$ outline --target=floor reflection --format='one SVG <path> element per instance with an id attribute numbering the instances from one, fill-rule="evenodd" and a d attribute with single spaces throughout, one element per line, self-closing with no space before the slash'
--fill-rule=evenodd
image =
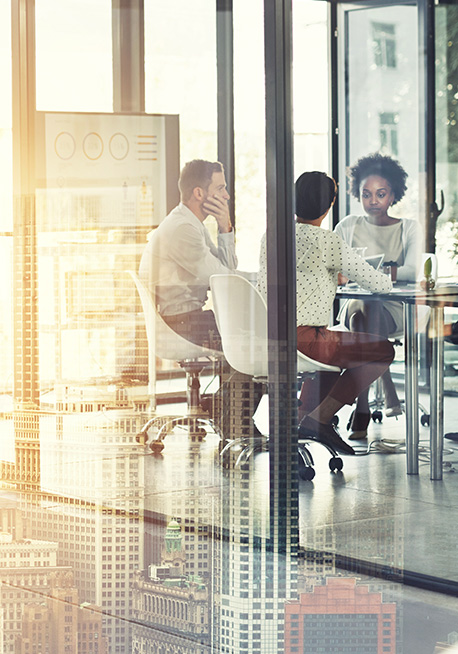
<path id="1" fill-rule="evenodd" d="M 190 442 L 185 428 L 178 427 L 168 435 L 160 456 L 137 443 L 136 436 L 143 423 L 142 415 L 124 408 L 84 413 L 5 413 L 0 421 L 3 445 L 15 435 L 15 459 L 5 456 L 2 465 L 3 489 L 0 501 L 0 567 L 3 649 L 4 653 L 75 652 L 162 654 L 341 652 L 401 652 L 421 654 L 449 651 L 458 638 L 457 508 L 458 476 L 453 472 L 458 461 L 457 448 L 447 445 L 444 481 L 431 483 L 426 457 L 418 477 L 407 477 L 402 449 L 403 418 L 370 426 L 370 439 L 398 441 L 397 453 L 346 457 L 342 473 L 329 473 L 325 451 L 311 445 L 317 474 L 312 482 L 299 482 L 300 556 L 274 557 L 269 547 L 269 455 L 266 451 L 244 458 L 236 447 L 221 461 L 222 442 L 211 430 L 201 442 Z M 456 415 L 455 398 L 447 398 L 446 420 L 452 425 Z M 278 592 L 278 582 L 287 578 L 287 594 Z"/>

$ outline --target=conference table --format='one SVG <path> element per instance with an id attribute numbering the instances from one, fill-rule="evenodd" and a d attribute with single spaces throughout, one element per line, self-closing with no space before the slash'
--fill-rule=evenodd
<path id="1" fill-rule="evenodd" d="M 395 283 L 391 292 L 376 294 L 366 291 L 353 284 L 339 287 L 336 298 L 341 299 L 355 299 L 371 301 L 377 300 L 381 301 L 394 300 L 402 302 L 404 307 L 405 375 L 406 439 L 406 458 L 407 474 L 416 475 L 419 471 L 419 411 L 418 388 L 418 334 L 416 326 L 417 306 L 424 305 L 430 307 L 430 315 L 427 336 L 431 346 L 430 397 L 430 480 L 441 480 L 443 468 L 443 439 L 444 435 L 443 420 L 444 390 L 444 308 L 458 306 L 458 283 L 439 283 L 433 291 L 422 290 L 418 284 Z"/>

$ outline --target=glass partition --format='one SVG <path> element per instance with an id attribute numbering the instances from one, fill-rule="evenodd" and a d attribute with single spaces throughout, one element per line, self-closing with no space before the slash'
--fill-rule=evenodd
<path id="1" fill-rule="evenodd" d="M 4 101 L 2 108 L 1 257 L 4 275 L 1 329 L 2 349 L 0 567 L 2 586 L 2 652 L 122 653 L 207 654 L 215 651 L 258 654 L 285 649 L 285 602 L 296 595 L 297 509 L 296 450 L 290 458 L 291 410 L 281 412 L 276 435 L 269 444 L 269 404 L 266 391 L 272 368 L 282 373 L 271 408 L 285 396 L 295 409 L 295 373 L 276 360 L 275 338 L 267 338 L 268 309 L 255 287 L 261 236 L 266 230 L 266 106 L 263 2 L 250 6 L 196 0 L 188 4 L 141 0 L 56 3 L 52 0 L 14 1 L 1 5 L 3 30 L 0 70 Z M 229 163 L 216 163 L 224 113 L 233 109 L 217 103 L 219 69 L 232 70 L 231 53 L 217 56 L 222 15 L 234 22 L 235 172 L 236 198 L 229 198 L 225 176 Z M 248 330 L 236 322 L 234 360 L 223 321 L 227 318 L 248 319 Z M 250 274 L 231 275 L 222 291 L 209 282 L 212 273 L 233 273 L 236 268 Z M 203 336 L 196 318 L 213 316 Z M 179 176 L 187 161 L 198 163 Z M 251 331 L 255 341 L 242 341 Z"/>
<path id="2" fill-rule="evenodd" d="M 388 404 L 381 387 L 374 384 L 366 437 L 352 439 L 352 412 L 357 410 L 355 403 L 338 412 L 336 422 L 340 435 L 354 446 L 356 457 L 344 457 L 343 475 L 313 481 L 313 488 L 299 486 L 300 543 L 298 569 L 298 600 L 288 604 L 286 613 L 288 640 L 286 651 L 337 651 L 428 652 L 454 652 L 457 642 L 454 626 L 457 604 L 444 595 L 456 584 L 456 570 L 447 553 L 454 549 L 454 536 L 449 531 L 448 489 L 429 480 L 431 459 L 429 422 L 432 390 L 420 387 L 419 439 L 420 459 L 418 475 L 406 475 L 405 444 L 408 424 L 401 410 L 396 418 L 384 412 Z M 454 34 L 456 2 L 375 2 L 345 1 L 329 4 L 330 69 L 338 83 L 332 90 L 332 98 L 339 107 L 339 116 L 333 116 L 338 131 L 333 155 L 338 158 L 340 217 L 365 215 L 364 207 L 351 193 L 348 170 L 360 157 L 376 152 L 396 158 L 408 173 L 406 196 L 390 210 L 390 216 L 414 220 L 425 232 L 426 214 L 436 211 L 426 204 L 425 187 L 436 179 L 436 203 L 441 210 L 441 189 L 446 201 L 435 233 L 439 269 L 450 284 L 455 284 L 453 197 L 454 190 L 453 145 L 455 125 Z M 456 438 L 456 345 L 445 343 L 445 386 L 450 392 L 444 403 L 444 432 Z M 453 440 L 445 439 L 444 475 L 455 466 L 456 452 Z M 438 332 L 423 325 L 423 338 L 431 349 L 439 347 Z M 435 162 L 430 159 L 432 116 L 431 101 L 436 111 Z M 408 331 L 400 337 L 405 347 L 396 347 L 396 358 L 403 366 Z M 425 307 L 421 306 L 412 332 L 420 328 Z M 404 384 L 396 384 L 400 399 L 404 399 Z M 428 84 L 435 72 L 436 87 L 432 92 Z M 423 355 L 428 377 L 431 360 Z M 320 454 L 313 449 L 319 470 Z M 399 291 L 406 280 L 402 280 L 394 288 Z M 363 292 L 356 300 L 367 302 Z"/>
<path id="3" fill-rule="evenodd" d="M 436 50 L 435 72 L 436 76 L 436 166 L 437 200 L 440 207 L 440 193 L 444 193 L 444 203 L 443 212 L 439 217 L 436 235 L 437 252 L 441 262 L 441 277 L 456 276 L 456 251 L 455 244 L 456 240 L 455 231 L 457 199 L 456 192 L 456 166 L 457 158 L 455 141 L 457 137 L 456 106 L 458 105 L 456 60 L 456 48 L 455 27 L 458 6 L 452 4 L 446 5 L 437 6 L 435 14 L 436 24 L 435 42 Z"/>
<path id="4" fill-rule="evenodd" d="M 182 164 L 199 157 L 211 160 L 217 159 L 216 70 L 216 3 L 199 0 L 184 7 L 180 1 L 169 2 L 165 0 L 145 0 L 144 7 L 145 35 L 145 108 L 150 113 L 160 113 L 179 116 L 180 126 L 180 160 Z"/>
<path id="5" fill-rule="evenodd" d="M 457 134 L 457 125 L 456 108 L 458 104 L 458 98 L 456 58 L 456 49 L 457 45 L 455 36 L 457 11 L 457 4 L 441 4 L 435 8 L 435 48 L 436 52 L 435 63 L 436 159 L 436 200 L 439 213 L 435 227 L 435 240 L 439 266 L 439 274 L 446 282 L 455 279 L 457 272 L 456 220 L 457 206 L 457 148 L 456 144 Z M 455 372 L 458 359 L 456 349 L 453 345 L 445 343 L 445 364 L 446 374 L 444 385 L 446 392 L 455 393 L 457 389 Z M 456 309 L 447 308 L 447 321 L 456 321 Z"/>
<path id="6" fill-rule="evenodd" d="M 236 0 L 233 7 L 234 25 L 234 110 L 235 132 L 234 136 L 235 158 L 235 184 L 236 218 L 239 264 L 241 269 L 256 273 L 259 265 L 259 248 L 262 236 L 266 228 L 265 100 L 264 43 L 263 21 L 264 9 L 262 0 L 247 3 L 242 0 Z M 251 63 L 247 75 L 247 61 Z"/>
<path id="7" fill-rule="evenodd" d="M 329 30 L 329 12 L 327 3 L 310 0 L 300 0 L 293 3 L 293 80 L 295 168 L 296 177 L 306 170 L 318 170 L 328 172 L 330 168 L 329 126 L 330 122 L 330 68 L 328 34 Z"/>
<path id="8" fill-rule="evenodd" d="M 332 451 L 312 437 L 297 442 L 298 396 L 308 401 L 317 376 L 313 365 L 298 378 L 293 182 L 302 172 L 339 170 L 340 216 L 360 210 L 345 189 L 346 166 L 374 149 L 398 158 L 408 171 L 408 194 L 398 206 L 401 217 L 422 217 L 423 120 L 420 112 L 424 58 L 419 46 L 423 2 L 329 2 L 314 0 L 193 0 L 189 2 L 150 0 L 74 2 L 13 0 L 1 4 L 0 77 L 3 101 L 0 111 L 2 315 L 0 325 L 0 427 L 1 447 L 0 544 L 1 648 L 5 653 L 114 654 L 288 654 L 328 652 L 454 652 L 457 609 L 455 478 L 456 448 L 448 442 L 443 482 L 429 481 L 428 424 L 421 425 L 420 475 L 405 475 L 405 415 L 370 422 L 367 440 L 357 443 L 348 439 L 353 406 L 345 405 L 332 420 L 345 443 L 355 446 L 356 455 Z M 437 232 L 438 255 L 454 276 L 454 3 L 436 4 L 437 185 L 447 199 Z M 448 396 L 444 420 L 448 431 L 456 429 L 455 397 Z M 338 123 L 340 159 L 331 160 L 332 122 Z M 221 152 L 234 152 L 234 161 L 214 165 Z M 203 159 L 204 167 L 184 168 L 193 159 Z M 225 84 L 230 90 L 227 101 L 218 96 Z M 314 289 L 302 284 L 298 292 L 313 295 Z M 342 84 L 332 89 L 337 67 Z"/>
<path id="9" fill-rule="evenodd" d="M 422 188 L 419 184 L 421 168 L 420 157 L 422 136 L 417 109 L 419 105 L 419 87 L 418 16 L 416 3 L 394 3 L 378 6 L 363 2 L 353 4 L 342 10 L 341 62 L 345 67 L 345 78 L 341 79 L 339 90 L 341 95 L 340 123 L 346 127 L 341 135 L 341 173 L 343 189 L 347 168 L 355 164 L 359 158 L 375 152 L 379 152 L 397 159 L 408 173 L 406 197 L 392 208 L 393 215 L 423 221 L 423 209 L 418 199 L 422 196 Z M 349 194 L 340 193 L 341 216 L 362 213 L 358 201 Z"/>
<path id="10" fill-rule="evenodd" d="M 0 328 L 1 345 L 0 349 L 1 383 L 1 399 L 5 410 L 11 410 L 11 396 L 13 381 L 13 367 L 12 346 L 13 338 L 11 317 L 13 296 L 11 275 L 12 267 L 13 204 L 12 181 L 12 102 L 11 65 L 12 55 L 10 26 L 11 22 L 11 9 L 7 2 L 1 6 L 1 26 L 2 32 L 0 56 L 0 83 L 4 91 L 4 100 L 1 105 L 0 114 L 0 164 L 1 168 L 0 183 L 0 200 L 1 206 L 0 217 L 0 258 L 4 283 L 1 290 L 1 300 L 2 312 Z"/>

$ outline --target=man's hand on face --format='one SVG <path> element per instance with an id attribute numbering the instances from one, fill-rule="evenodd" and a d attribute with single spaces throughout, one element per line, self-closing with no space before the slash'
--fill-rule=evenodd
<path id="1" fill-rule="evenodd" d="M 228 205 L 228 201 L 215 194 L 215 195 L 207 197 L 203 204 L 203 207 L 208 214 L 214 216 L 218 225 L 219 232 L 224 233 L 232 232 L 232 227 Z"/>

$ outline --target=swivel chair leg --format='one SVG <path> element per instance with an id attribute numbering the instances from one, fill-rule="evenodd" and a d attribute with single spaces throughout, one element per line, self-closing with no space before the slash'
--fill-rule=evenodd
<path id="1" fill-rule="evenodd" d="M 304 446 L 306 445 L 298 444 L 298 466 L 299 474 L 300 478 L 307 481 L 311 481 L 315 476 L 314 463 L 313 458 L 309 450 Z"/>
<path id="2" fill-rule="evenodd" d="M 164 440 L 168 433 L 172 431 L 178 426 L 188 429 L 189 436 L 192 443 L 200 443 L 206 437 L 208 428 L 216 432 L 217 430 L 212 419 L 203 412 L 200 403 L 201 399 L 200 394 L 200 381 L 199 376 L 205 366 L 200 362 L 186 362 L 181 366 L 186 370 L 187 386 L 186 392 L 187 396 L 187 413 L 183 416 L 165 416 L 157 415 L 148 420 L 137 435 L 136 439 L 139 444 L 148 445 L 148 433 L 149 429 L 156 425 L 163 423 L 160 427 L 156 436 L 149 445 L 151 451 L 155 454 L 160 454 L 164 448 Z"/>
<path id="3" fill-rule="evenodd" d="M 299 442 L 299 445 L 303 445 L 308 442 L 315 442 L 326 448 L 331 455 L 329 462 L 329 467 L 331 472 L 336 471 L 342 470 L 343 466 L 343 460 L 338 454 L 337 450 L 329 444 L 319 440 L 310 437 L 306 439 Z"/>

